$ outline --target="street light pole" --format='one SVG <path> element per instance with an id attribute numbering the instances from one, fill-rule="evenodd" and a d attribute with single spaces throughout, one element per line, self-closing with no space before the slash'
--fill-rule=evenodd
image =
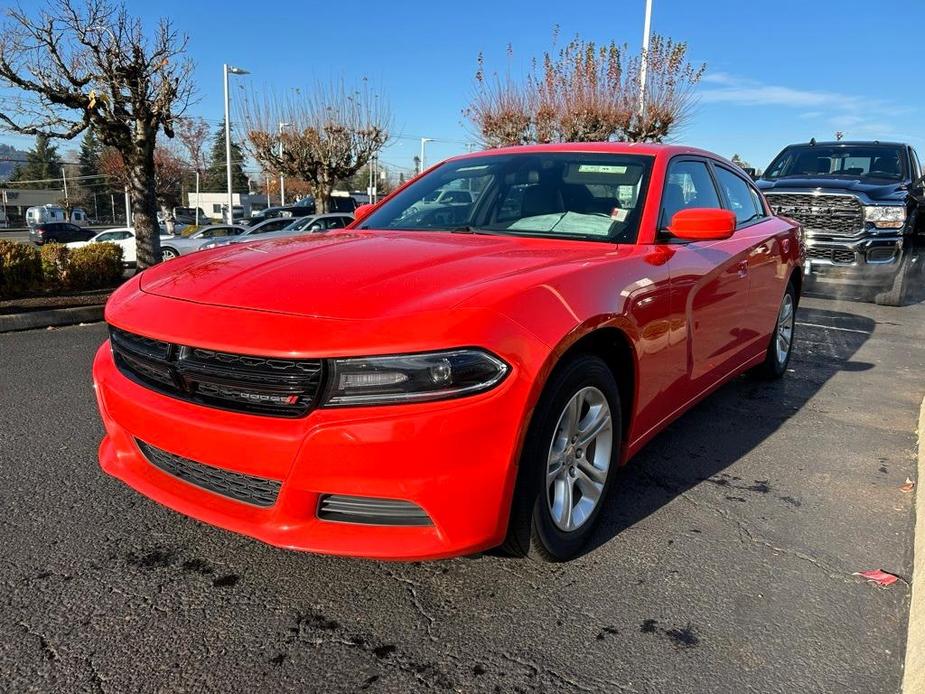
<path id="1" fill-rule="evenodd" d="M 227 224 L 233 224 L 233 194 L 232 173 L 231 150 L 230 117 L 229 74 L 244 75 L 249 73 L 246 70 L 225 64 L 223 66 L 224 92 L 225 134 L 226 156 L 227 200 Z"/>
<path id="2" fill-rule="evenodd" d="M 433 141 L 433 138 L 421 137 L 420 163 L 420 171 L 422 172 L 426 169 L 425 160 L 425 144 L 428 142 Z"/>
<path id="3" fill-rule="evenodd" d="M 283 129 L 292 123 L 280 122 L 278 123 L 279 143 L 279 152 L 280 160 L 282 160 L 284 150 L 284 146 L 282 138 L 282 133 Z M 280 176 L 280 200 L 281 206 L 285 206 L 285 176 L 281 171 Z"/>
<path id="4" fill-rule="evenodd" d="M 199 223 L 200 199 L 200 173 L 197 167 L 195 172 L 196 194 L 195 224 L 198 229 Z"/>
<path id="5" fill-rule="evenodd" d="M 645 16 L 644 23 L 644 32 L 642 46 L 642 52 L 640 68 L 640 85 L 639 89 L 640 93 L 639 100 L 639 116 L 643 118 L 645 109 L 645 93 L 647 69 L 651 19 L 652 5 L 652 0 L 646 0 Z"/>

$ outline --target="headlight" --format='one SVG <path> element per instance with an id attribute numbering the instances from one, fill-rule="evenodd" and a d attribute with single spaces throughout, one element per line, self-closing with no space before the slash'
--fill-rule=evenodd
<path id="1" fill-rule="evenodd" d="M 906 219 L 906 211 L 905 207 L 899 206 L 864 206 L 864 215 L 865 221 L 872 222 L 877 228 L 885 228 L 898 229 L 904 226 Z"/>
<path id="2" fill-rule="evenodd" d="M 363 358 L 333 359 L 331 385 L 324 404 L 331 406 L 378 405 L 428 401 L 453 398 L 485 391 L 501 382 L 509 370 L 509 366 L 497 357 L 478 349 L 462 349 L 449 351 L 403 355 Z"/>

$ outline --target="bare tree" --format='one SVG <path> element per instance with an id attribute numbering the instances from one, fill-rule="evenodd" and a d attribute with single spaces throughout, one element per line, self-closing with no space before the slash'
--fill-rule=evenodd
<path id="1" fill-rule="evenodd" d="M 654 35 L 646 57 L 648 75 L 645 90 L 644 108 L 640 109 L 641 98 L 639 78 L 642 55 L 628 57 L 628 47 L 613 43 L 602 45 L 576 37 L 561 49 L 545 53 L 540 61 L 532 61 L 532 71 L 521 80 L 512 79 L 509 68 L 503 76 L 496 73 L 486 75 L 483 56 L 479 55 L 476 76 L 476 92 L 464 114 L 472 122 L 485 144 L 492 147 L 543 142 L 609 141 L 661 141 L 680 128 L 688 117 L 694 102 L 694 88 L 702 77 L 705 67 L 691 65 L 686 59 L 687 45 Z M 509 63 L 513 52 L 509 45 Z"/>
<path id="2" fill-rule="evenodd" d="M 72 139 L 92 124 L 101 143 L 117 149 L 124 159 L 138 243 L 138 267 L 147 267 L 160 261 L 156 187 L 155 146 L 159 129 L 172 138 L 174 118 L 185 109 L 191 94 L 191 62 L 183 57 L 188 41 L 164 18 L 149 39 L 140 21 L 129 16 L 124 5 L 115 5 L 106 0 L 86 0 L 79 7 L 76 0 L 53 0 L 33 18 L 20 9 L 9 10 L 0 43 L 0 85 L 24 92 L 24 97 L 5 99 L 0 104 L 0 125 L 18 133 Z"/>
<path id="3" fill-rule="evenodd" d="M 168 149 L 163 147 L 157 147 L 154 152 L 154 190 L 156 201 L 167 217 L 168 210 L 177 204 L 180 199 L 181 186 L 184 175 L 188 172 L 188 168 L 178 156 Z M 102 173 L 124 186 L 131 186 L 131 170 L 126 165 L 125 159 L 121 152 L 115 147 L 107 147 L 101 152 L 99 160 L 99 167 Z"/>
<path id="4" fill-rule="evenodd" d="M 206 163 L 204 149 L 210 134 L 209 124 L 201 117 L 178 117 L 176 121 L 176 137 L 183 148 L 189 165 L 193 170 L 200 173 L 205 169 Z"/>
<path id="5" fill-rule="evenodd" d="M 372 91 L 364 79 L 363 88 L 348 90 L 343 83 L 317 84 L 307 92 L 297 91 L 282 98 L 267 91 L 261 95 L 253 93 L 239 102 L 240 120 L 244 123 L 250 152 L 266 171 L 305 181 L 311 190 L 318 212 L 327 212 L 329 204 L 329 198 L 337 181 L 349 178 L 364 166 L 388 141 L 391 122 L 388 107 L 380 96 Z M 287 124 L 280 133 L 279 123 Z"/>

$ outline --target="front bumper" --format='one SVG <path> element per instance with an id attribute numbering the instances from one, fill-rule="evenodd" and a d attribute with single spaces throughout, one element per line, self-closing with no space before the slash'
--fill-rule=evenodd
<path id="1" fill-rule="evenodd" d="M 99 451 L 101 467 L 141 493 L 170 508 L 200 520 L 281 547 L 324 553 L 387 559 L 439 558 L 476 552 L 500 544 L 505 534 L 521 435 L 529 397 L 529 377 L 516 369 L 494 390 L 471 397 L 442 402 L 345 409 L 318 409 L 297 420 L 226 412 L 178 400 L 137 385 L 117 370 L 107 341 L 98 351 L 93 366 L 94 385 L 106 433 Z M 153 465 L 139 450 L 138 440 L 211 468 L 278 481 L 280 491 L 273 506 L 264 508 L 237 501 L 178 478 Z M 424 509 L 432 524 L 414 526 L 374 525 L 322 520 L 316 515 L 320 496 L 326 494 L 406 500 Z"/>
<path id="2" fill-rule="evenodd" d="M 808 235 L 805 241 L 806 249 L 806 260 L 803 271 L 808 275 L 856 280 L 858 284 L 878 285 L 888 281 L 892 278 L 900 264 L 904 247 L 903 235 L 891 235 L 865 236 L 853 241 L 837 241 L 829 239 L 818 239 Z"/>

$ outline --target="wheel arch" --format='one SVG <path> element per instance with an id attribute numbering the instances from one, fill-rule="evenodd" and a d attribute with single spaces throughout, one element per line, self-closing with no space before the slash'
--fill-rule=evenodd
<path id="1" fill-rule="evenodd" d="M 609 368 L 615 379 L 620 397 L 621 420 L 624 450 L 631 437 L 631 427 L 636 406 L 638 379 L 638 361 L 630 332 L 620 325 L 611 323 L 591 327 L 583 331 L 573 331 L 563 339 L 552 353 L 542 371 L 543 377 L 539 379 L 536 390 L 532 398 L 531 415 L 546 388 L 552 374 L 563 364 L 576 355 L 589 354 L 600 357 Z"/>

